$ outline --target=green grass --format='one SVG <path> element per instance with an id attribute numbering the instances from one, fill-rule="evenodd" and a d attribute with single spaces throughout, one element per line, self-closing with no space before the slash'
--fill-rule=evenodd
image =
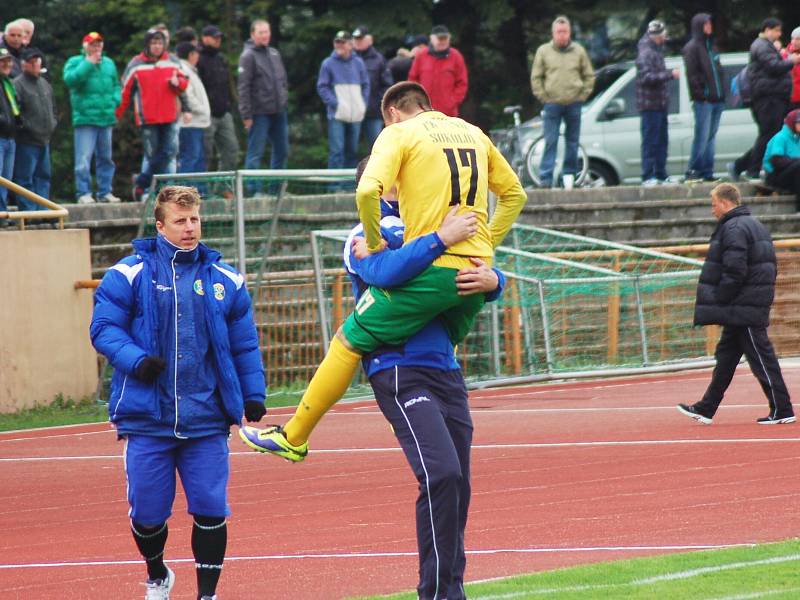
<path id="1" fill-rule="evenodd" d="M 786 542 L 708 551 L 668 554 L 655 557 L 616 561 L 544 572 L 488 582 L 465 585 L 467 596 L 472 600 L 518 600 L 532 598 L 567 600 L 581 600 L 614 598 L 639 599 L 735 600 L 764 597 L 774 599 L 800 598 L 800 577 L 797 570 L 800 565 L 800 540 L 795 539 Z M 415 600 L 416 593 L 408 592 L 389 596 L 374 596 L 370 599 Z"/>
<path id="2" fill-rule="evenodd" d="M 7 414 L 0 414 L 0 432 L 21 429 L 28 429 L 86 423 L 104 422 L 108 420 L 107 405 L 88 398 L 81 400 L 65 399 L 59 395 L 50 406 L 39 406 Z M 296 405 L 299 401 L 302 390 L 279 390 L 269 392 L 267 406 L 273 408 Z"/>

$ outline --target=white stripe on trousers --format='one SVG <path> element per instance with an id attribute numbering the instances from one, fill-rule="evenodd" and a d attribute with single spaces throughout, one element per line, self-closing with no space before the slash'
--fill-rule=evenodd
<path id="1" fill-rule="evenodd" d="M 415 433 L 407 415 L 398 399 L 399 387 L 399 371 L 397 366 L 395 366 L 395 402 L 402 414 L 414 439 L 425 476 L 425 482 L 428 499 L 429 512 L 433 545 L 436 558 L 436 586 L 433 600 L 439 599 L 439 582 L 440 562 L 438 550 L 436 542 L 436 538 L 429 482 L 429 477 L 422 451 Z"/>
<path id="2" fill-rule="evenodd" d="M 765 366 L 763 361 L 754 341 L 750 327 L 746 327 L 755 352 L 758 357 L 760 363 L 770 388 L 770 392 L 772 397 L 772 404 L 773 408 L 770 416 L 774 419 L 777 415 L 777 405 L 774 393 L 774 388 Z"/>

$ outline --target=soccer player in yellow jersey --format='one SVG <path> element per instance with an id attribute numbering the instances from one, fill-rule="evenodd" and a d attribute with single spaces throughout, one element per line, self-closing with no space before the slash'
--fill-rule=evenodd
<path id="1" fill-rule="evenodd" d="M 308 450 L 307 438 L 322 416 L 344 393 L 352 380 L 362 356 L 383 345 L 400 346 L 434 317 L 441 318 L 453 343 L 457 344 L 465 337 L 484 302 L 484 295 L 459 295 L 455 281 L 457 270 L 472 267 L 469 257 L 478 257 L 491 266 L 494 248 L 501 243 L 526 201 L 526 195 L 515 173 L 487 136 L 478 128 L 460 119 L 432 110 L 429 97 L 422 86 L 414 82 L 401 82 L 388 89 L 382 101 L 382 113 L 387 126 L 376 140 L 367 166 L 356 191 L 356 199 L 369 250 L 374 253 L 384 250 L 380 230 L 380 196 L 395 184 L 398 190 L 401 219 L 405 224 L 405 241 L 435 232 L 453 206 L 476 215 L 478 227 L 473 237 L 453 245 L 425 271 L 401 287 L 390 289 L 371 288 L 362 295 L 354 311 L 337 332 L 327 354 L 310 383 L 294 415 L 284 427 L 276 426 L 262 430 L 243 426 L 239 435 L 247 445 L 256 450 L 275 454 L 294 462 L 304 460 Z M 488 190 L 497 194 L 498 202 L 491 220 L 488 215 Z"/>

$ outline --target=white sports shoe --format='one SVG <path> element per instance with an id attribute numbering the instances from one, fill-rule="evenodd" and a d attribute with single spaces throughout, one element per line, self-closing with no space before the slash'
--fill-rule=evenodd
<path id="1" fill-rule="evenodd" d="M 167 566 L 167 575 L 164 579 L 152 581 L 150 580 L 146 581 L 144 585 L 146 586 L 145 600 L 169 600 L 169 594 L 175 582 L 175 573 Z"/>
<path id="2" fill-rule="evenodd" d="M 570 190 L 574 188 L 575 176 L 571 174 L 565 174 L 562 178 L 563 188 L 566 190 Z"/>
<path id="3" fill-rule="evenodd" d="M 110 192 L 107 193 L 98 199 L 100 202 L 115 203 L 121 203 L 121 198 L 117 197 Z"/>
<path id="4" fill-rule="evenodd" d="M 77 199 L 77 203 L 80 204 L 88 204 L 95 203 L 95 201 L 94 197 L 90 194 L 83 194 Z"/>

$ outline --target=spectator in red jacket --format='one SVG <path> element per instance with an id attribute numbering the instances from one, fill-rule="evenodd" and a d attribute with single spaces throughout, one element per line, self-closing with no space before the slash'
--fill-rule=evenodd
<path id="1" fill-rule="evenodd" d="M 792 78 L 791 104 L 790 109 L 796 109 L 800 108 L 800 62 L 793 67 L 791 72 Z M 791 42 L 780 52 L 783 59 L 788 59 L 790 54 L 795 53 L 800 53 L 800 27 L 796 27 L 791 34 Z"/>
<path id="2" fill-rule="evenodd" d="M 177 119 L 179 112 L 179 96 L 188 88 L 188 79 L 181 69 L 181 64 L 167 53 L 167 38 L 162 31 L 151 29 L 145 35 L 144 51 L 129 61 L 122 79 L 122 101 L 116 111 L 116 118 L 120 119 L 132 101 L 134 106 L 135 122 L 140 129 L 147 167 L 135 178 L 133 196 L 134 201 L 141 201 L 151 184 L 153 175 L 167 172 L 169 164 L 177 155 Z"/>
<path id="3" fill-rule="evenodd" d="M 417 53 L 407 79 L 420 83 L 426 90 L 430 97 L 433 109 L 441 112 L 449 116 L 458 116 L 460 105 L 466 96 L 468 89 L 468 73 L 462 54 L 450 45 L 450 33 L 446 26 L 442 25 L 433 26 L 430 37 L 430 46 Z"/>

